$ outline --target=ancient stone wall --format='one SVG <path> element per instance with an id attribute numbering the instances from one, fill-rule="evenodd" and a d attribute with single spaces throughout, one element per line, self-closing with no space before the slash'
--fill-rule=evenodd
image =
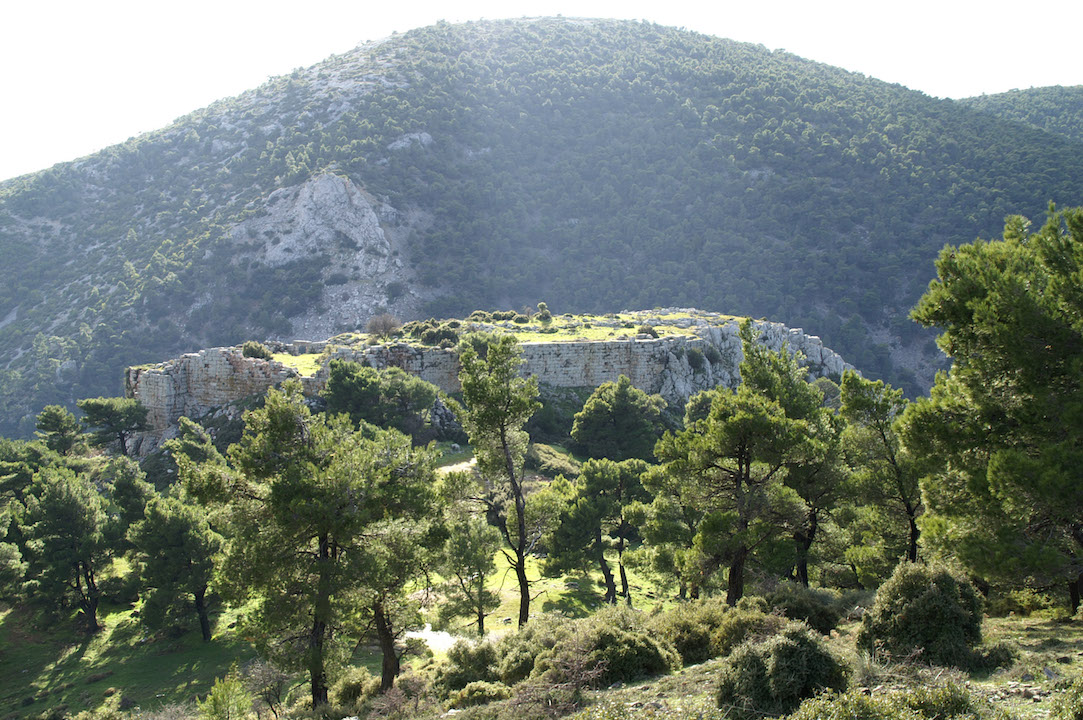
<path id="1" fill-rule="evenodd" d="M 720 385 L 735 387 L 739 381 L 738 366 L 743 356 L 736 320 L 715 324 L 693 317 L 686 326 L 694 335 L 641 336 L 602 341 L 522 343 L 524 375 L 536 375 L 543 387 L 592 388 L 626 374 L 634 385 L 650 393 L 659 393 L 673 404 L 683 403 L 692 393 Z M 128 396 L 138 398 L 148 409 L 150 448 L 173 428 L 181 416 L 197 417 L 268 389 L 298 375 L 296 371 L 276 361 L 245 357 L 235 348 L 213 348 L 148 367 L 130 368 L 127 373 Z M 451 393 L 459 391 L 457 354 L 452 350 L 395 343 L 362 348 L 335 348 L 330 356 L 357 361 L 379 368 L 398 367 Z M 760 342 L 775 350 L 786 347 L 805 356 L 811 376 L 839 375 L 850 366 L 815 337 L 777 323 L 755 322 Z M 325 386 L 327 366 L 313 377 L 301 378 L 306 394 L 315 395 Z M 308 343 L 294 350 L 311 351 L 320 345 Z"/>

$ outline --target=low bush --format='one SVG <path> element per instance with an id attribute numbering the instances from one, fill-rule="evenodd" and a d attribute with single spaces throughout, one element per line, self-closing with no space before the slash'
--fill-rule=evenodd
<path id="1" fill-rule="evenodd" d="M 419 337 L 420 342 L 425 345 L 447 347 L 452 347 L 458 343 L 459 339 L 459 335 L 455 329 L 445 326 L 441 326 L 436 328 L 428 328 L 422 331 Z"/>
<path id="2" fill-rule="evenodd" d="M 745 597 L 733 608 L 722 616 L 711 638 L 711 647 L 714 657 L 726 656 L 743 643 L 750 640 L 762 640 L 778 632 L 786 622 L 781 616 L 767 612 L 767 604 L 763 598 L 753 597 Z"/>
<path id="3" fill-rule="evenodd" d="M 243 343 L 242 348 L 242 356 L 267 360 L 272 360 L 272 354 L 266 346 L 257 341 L 250 340 Z"/>
<path id="4" fill-rule="evenodd" d="M 1056 600 L 1048 595 L 1029 588 L 994 593 L 988 601 L 987 610 L 991 616 L 1006 616 L 1010 614 L 1014 614 L 1025 617 L 1035 613 L 1039 613 L 1053 609 L 1057 605 Z"/>
<path id="5" fill-rule="evenodd" d="M 719 598 L 700 599 L 681 604 L 674 609 L 651 618 L 648 624 L 650 632 L 673 647 L 680 655 L 684 664 L 689 665 L 703 662 L 714 656 L 714 646 L 711 638 L 722 622 L 723 617 L 730 608 Z"/>
<path id="6" fill-rule="evenodd" d="M 381 679 L 363 667 L 350 667 L 338 678 L 329 690 L 329 697 L 333 704 L 343 707 L 355 709 L 379 692 Z"/>
<path id="7" fill-rule="evenodd" d="M 745 643 L 735 650 L 723 665 L 717 696 L 718 708 L 730 711 L 735 718 L 758 718 L 764 715 L 778 715 L 794 712 L 803 700 L 825 690 L 844 690 L 846 683 L 846 668 L 829 650 L 823 639 L 802 622 L 790 622 L 781 632 L 765 641 Z"/>
<path id="8" fill-rule="evenodd" d="M 843 614 L 843 609 L 839 594 L 831 590 L 808 588 L 793 582 L 785 582 L 766 596 L 766 601 L 772 609 L 780 612 L 790 619 L 804 621 L 812 628 L 823 634 L 827 634 L 836 627 Z"/>
<path id="9" fill-rule="evenodd" d="M 838 720 L 842 718 L 859 718 L 863 720 L 988 720 L 1009 720 L 1010 716 L 1006 712 L 971 694 L 966 688 L 956 684 L 913 688 L 904 692 L 876 695 L 868 695 L 856 690 L 843 694 L 825 694 L 803 703 L 798 710 L 790 716 L 788 720 Z M 1053 720 L 1069 720 L 1065 718 L 1053 718 Z"/>
<path id="10" fill-rule="evenodd" d="M 503 637 L 497 645 L 496 672 L 502 682 L 510 686 L 529 678 L 553 684 L 568 681 L 557 676 L 572 666 L 580 673 L 593 673 L 593 677 L 603 684 L 631 680 L 667 672 L 680 667 L 680 657 L 670 645 L 648 631 L 645 614 L 623 607 L 609 607 L 601 610 L 589 617 L 571 621 L 564 618 L 537 618 L 517 633 Z"/>
<path id="11" fill-rule="evenodd" d="M 474 643 L 464 640 L 458 640 L 448 651 L 446 662 L 438 667 L 433 684 L 439 692 L 444 693 L 461 690 L 474 682 L 493 682 L 499 679 L 497 667 L 499 658 L 496 647 L 489 641 Z"/>
<path id="12" fill-rule="evenodd" d="M 511 697 L 511 689 L 504 684 L 482 681 L 476 681 L 468 684 L 464 688 L 453 693 L 450 697 L 450 706 L 457 709 L 486 704 Z"/>
<path id="13" fill-rule="evenodd" d="M 636 330 L 637 334 L 644 335 L 648 335 L 654 338 L 658 338 L 659 334 L 656 329 L 652 326 L 648 324 L 644 324 L 639 326 Z"/>
<path id="14" fill-rule="evenodd" d="M 706 364 L 706 359 L 703 351 L 696 347 L 688 348 L 687 355 L 687 360 L 689 365 L 694 372 L 698 372 L 703 370 Z"/>
<path id="15" fill-rule="evenodd" d="M 857 641 L 859 647 L 872 651 L 881 651 L 897 658 L 919 655 L 923 661 L 939 665 L 967 667 L 975 662 L 974 649 L 981 641 L 982 601 L 972 584 L 963 577 L 957 576 L 942 566 L 928 566 L 916 563 L 902 562 L 877 592 L 873 607 L 865 614 Z"/>

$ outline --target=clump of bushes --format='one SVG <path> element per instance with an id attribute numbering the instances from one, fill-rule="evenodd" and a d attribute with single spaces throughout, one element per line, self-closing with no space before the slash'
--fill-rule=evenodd
<path id="1" fill-rule="evenodd" d="M 644 324 L 637 327 L 636 330 L 637 334 L 644 335 L 648 335 L 654 338 L 658 338 L 659 334 L 656 329 L 652 326 L 648 324 Z"/>
<path id="2" fill-rule="evenodd" d="M 242 356 L 267 360 L 272 360 L 272 352 L 264 345 L 258 341 L 250 340 L 243 343 L 242 348 Z"/>
<path id="3" fill-rule="evenodd" d="M 459 334 L 457 329 L 461 324 L 457 321 L 438 321 L 431 318 L 425 321 L 414 321 L 404 324 L 401 329 L 402 333 L 418 340 L 425 345 L 445 347 L 453 347 L 459 342 Z"/>
<path id="4" fill-rule="evenodd" d="M 711 638 L 711 649 L 715 657 L 728 655 L 744 642 L 751 640 L 762 640 L 779 632 L 786 622 L 781 616 L 769 613 L 766 601 L 759 597 L 743 597 L 736 606 L 722 616 Z"/>
<path id="5" fill-rule="evenodd" d="M 704 662 L 715 655 L 712 637 L 722 622 L 724 616 L 730 609 L 721 598 L 708 598 L 708 599 L 689 601 L 668 612 L 662 613 L 652 618 L 649 623 L 650 632 L 672 646 L 680 655 L 684 664 L 689 665 Z"/>
<path id="6" fill-rule="evenodd" d="M 696 347 L 690 347 L 687 352 L 687 362 L 694 372 L 698 372 L 703 370 L 706 364 L 706 359 L 703 351 Z"/>
<path id="7" fill-rule="evenodd" d="M 815 630 L 823 634 L 827 634 L 836 627 L 843 614 L 843 608 L 839 593 L 826 589 L 808 588 L 794 582 L 784 582 L 765 597 L 770 607 L 793 620 L 802 620 Z"/>
<path id="8" fill-rule="evenodd" d="M 544 685 L 579 684 L 586 677 L 590 682 L 604 685 L 665 673 L 681 667 L 680 657 L 672 647 L 651 633 L 644 614 L 625 607 L 605 608 L 586 619 L 571 620 L 561 617 L 537 617 L 527 626 L 494 642 L 488 641 L 476 644 L 458 643 L 449 651 L 446 664 L 437 669 L 434 687 L 449 694 L 465 689 L 473 683 L 502 684 L 509 687 L 527 681 Z M 578 673 L 578 678 L 565 677 L 570 673 Z M 483 692 L 480 685 L 474 692 Z"/>
<path id="9" fill-rule="evenodd" d="M 447 652 L 447 662 L 438 667 L 434 681 L 436 689 L 445 693 L 462 690 L 471 684 L 481 682 L 495 682 L 499 680 L 497 647 L 491 642 L 487 641 L 474 643 L 466 640 L 458 640 Z"/>
<path id="10" fill-rule="evenodd" d="M 490 703 L 496 701 L 511 698 L 511 689 L 504 684 L 482 681 L 476 681 L 470 683 L 462 689 L 455 692 L 449 697 L 450 707 L 458 709 Z"/>
<path id="11" fill-rule="evenodd" d="M 349 667 L 335 682 L 330 689 L 329 698 L 336 706 L 356 710 L 368 699 L 374 696 L 379 692 L 381 681 L 380 677 L 374 675 L 364 667 Z"/>
<path id="12" fill-rule="evenodd" d="M 822 638 L 802 622 L 791 622 L 778 634 L 763 642 L 749 642 L 741 645 L 723 664 L 717 697 L 719 708 L 730 711 L 735 718 L 758 718 L 768 715 L 788 714 L 796 710 L 803 700 L 825 690 L 844 690 L 846 683 L 845 667 L 830 651 Z"/>
<path id="13" fill-rule="evenodd" d="M 844 694 L 826 693 L 803 703 L 797 711 L 790 716 L 788 720 L 836 720 L 840 718 L 860 718 L 864 720 L 964 720 L 1007 720 L 1011 717 L 1002 710 L 994 708 L 989 702 L 975 698 L 966 688 L 953 684 L 935 687 L 921 687 L 898 693 L 867 695 L 863 691 L 855 690 Z M 1051 720 L 1068 720 L 1074 716 L 1059 718 L 1054 713 Z"/>
<path id="14" fill-rule="evenodd" d="M 919 654 L 921 659 L 932 664 L 966 667 L 978 660 L 973 650 L 981 641 L 982 600 L 971 583 L 942 566 L 902 562 L 877 592 L 873 607 L 865 615 L 857 641 L 859 648 L 882 651 L 899 658 Z"/>

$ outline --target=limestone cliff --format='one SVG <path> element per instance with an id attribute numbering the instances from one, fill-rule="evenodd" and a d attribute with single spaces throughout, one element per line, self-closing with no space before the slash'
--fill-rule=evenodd
<path id="1" fill-rule="evenodd" d="M 306 394 L 315 395 L 323 389 L 327 375 L 327 361 L 333 358 L 351 359 L 377 368 L 399 367 L 451 393 L 459 391 L 457 353 L 453 350 L 395 342 L 361 347 L 337 346 L 329 342 L 284 344 L 281 349 L 296 354 L 322 353 L 323 367 L 311 376 L 302 376 L 293 368 L 280 362 L 244 357 L 238 348 L 211 348 L 152 366 L 127 369 L 126 392 L 146 405 L 151 429 L 141 446 L 144 453 L 172 434 L 180 416 L 200 417 L 214 411 L 227 412 L 241 399 L 260 394 L 290 378 L 300 378 Z M 632 314 L 643 319 L 679 314 L 671 323 L 679 332 L 656 338 L 640 334 L 609 340 L 577 340 L 522 343 L 522 374 L 536 376 L 543 388 L 592 388 L 626 374 L 636 387 L 660 395 L 677 406 L 695 392 L 721 385 L 735 387 L 739 380 L 738 366 L 743 356 L 736 318 L 696 311 L 668 309 Z M 755 321 L 759 341 L 776 350 L 784 347 L 803 356 L 811 376 L 838 376 L 851 366 L 817 338 L 775 322 Z"/>

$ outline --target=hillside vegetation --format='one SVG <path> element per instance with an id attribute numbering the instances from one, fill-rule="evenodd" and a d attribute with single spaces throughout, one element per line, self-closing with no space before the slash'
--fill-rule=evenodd
<path id="1" fill-rule="evenodd" d="M 0 184 L 0 432 L 28 436 L 43 405 L 120 392 L 120 368 L 203 347 L 266 338 L 322 337 L 359 328 L 373 314 L 387 310 L 404 320 L 549 301 L 555 312 L 603 311 L 621 307 L 691 306 L 805 326 L 871 376 L 886 376 L 913 394 L 928 386 L 939 357 L 928 336 L 904 316 L 932 276 L 932 260 L 940 247 L 996 234 L 1009 213 L 1040 219 L 1051 199 L 1068 205 L 1083 197 L 1083 151 L 1078 141 L 782 52 L 646 23 L 553 19 L 440 24 L 363 46 L 183 117 L 172 125 L 85 158 Z M 1050 105 L 1047 116 L 1074 110 Z"/>
<path id="2" fill-rule="evenodd" d="M 1076 142 L 1083 142 L 1083 86 L 1055 86 L 1013 91 L 964 99 L 960 103 L 1004 119 L 1015 121 L 1062 136 Z"/>

